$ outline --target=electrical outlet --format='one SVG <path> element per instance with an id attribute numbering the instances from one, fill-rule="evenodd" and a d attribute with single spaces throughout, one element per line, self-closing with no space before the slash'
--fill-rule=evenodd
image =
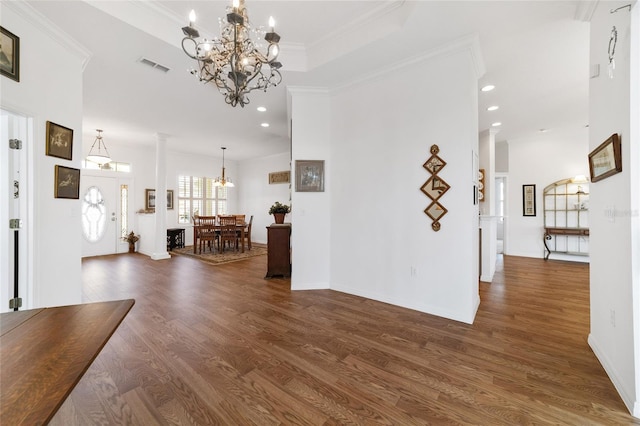
<path id="1" fill-rule="evenodd" d="M 612 309 L 610 311 L 610 319 L 612 327 L 616 328 L 616 316 L 615 311 L 616 310 Z"/>

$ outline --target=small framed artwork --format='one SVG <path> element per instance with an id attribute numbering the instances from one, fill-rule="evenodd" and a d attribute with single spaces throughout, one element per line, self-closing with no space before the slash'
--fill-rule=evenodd
<path id="1" fill-rule="evenodd" d="M 596 182 L 622 171 L 621 142 L 618 134 L 614 134 L 606 140 L 588 155 L 591 182 Z"/>
<path id="2" fill-rule="evenodd" d="M 73 130 L 55 123 L 47 121 L 46 126 L 46 155 L 60 158 L 68 160 L 72 160 L 73 134 Z"/>
<path id="3" fill-rule="evenodd" d="M 79 169 L 64 167 L 65 166 L 55 165 L 55 177 L 54 198 L 79 199 L 80 177 L 80 171 Z"/>
<path id="4" fill-rule="evenodd" d="M 295 170 L 296 168 L 296 192 L 324 192 L 324 160 L 296 160 Z"/>
<path id="5" fill-rule="evenodd" d="M 155 200 L 156 196 L 155 195 L 155 189 L 145 189 L 145 210 L 155 210 L 155 204 L 156 206 Z"/>
<path id="6" fill-rule="evenodd" d="M 20 39 L 15 35 L 0 25 L 0 74 L 18 82 L 20 81 Z"/>
<path id="7" fill-rule="evenodd" d="M 269 173 L 269 184 L 285 184 L 290 182 L 290 171 L 281 171 L 279 172 L 275 172 Z"/>
<path id="8" fill-rule="evenodd" d="M 172 190 L 167 190 L 167 208 L 168 210 L 172 210 L 174 207 L 174 203 L 173 205 L 174 199 L 173 194 L 174 196 L 174 191 Z"/>
<path id="9" fill-rule="evenodd" d="M 523 186 L 523 216 L 536 216 L 536 201 L 535 184 L 527 184 Z"/>

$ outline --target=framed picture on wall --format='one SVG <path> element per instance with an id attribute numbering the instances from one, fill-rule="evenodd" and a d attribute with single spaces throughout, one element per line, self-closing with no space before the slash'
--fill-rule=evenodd
<path id="1" fill-rule="evenodd" d="M 55 165 L 55 176 L 54 181 L 55 185 L 54 190 L 54 197 L 56 198 L 79 199 L 80 177 L 80 171 L 79 169 L 64 167 L 65 166 Z"/>
<path id="2" fill-rule="evenodd" d="M 0 27 L 0 55 L 2 59 L 0 62 L 0 74 L 18 82 L 20 81 L 20 38 L 3 27 Z"/>
<path id="3" fill-rule="evenodd" d="M 172 210 L 174 207 L 174 199 L 173 194 L 174 196 L 174 191 L 172 190 L 167 190 L 167 208 L 168 210 Z"/>
<path id="4" fill-rule="evenodd" d="M 618 134 L 613 134 L 606 140 L 589 154 L 589 165 L 591 182 L 596 182 L 622 171 L 621 144 Z"/>
<path id="5" fill-rule="evenodd" d="M 527 184 L 523 186 L 523 216 L 536 216 L 536 201 L 535 184 Z"/>
<path id="6" fill-rule="evenodd" d="M 286 170 L 288 171 L 273 172 L 269 173 L 269 184 L 286 184 L 290 182 L 290 171 Z"/>
<path id="7" fill-rule="evenodd" d="M 46 123 L 46 155 L 60 158 L 68 160 L 72 160 L 73 136 L 73 130 L 58 124 L 48 121 Z"/>
<path id="8" fill-rule="evenodd" d="M 295 190 L 298 192 L 324 192 L 324 160 L 296 160 L 295 166 L 296 172 L 296 186 Z"/>

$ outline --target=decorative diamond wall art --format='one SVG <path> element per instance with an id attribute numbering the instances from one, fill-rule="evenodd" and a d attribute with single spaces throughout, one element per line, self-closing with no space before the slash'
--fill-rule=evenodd
<path id="1" fill-rule="evenodd" d="M 440 219 L 449 211 L 444 207 L 438 201 L 443 194 L 451 188 L 442 178 L 440 178 L 437 174 L 447 163 L 437 155 L 439 152 L 439 147 L 433 144 L 430 149 L 431 157 L 422 166 L 432 175 L 423 185 L 420 189 L 427 196 L 432 200 L 431 204 L 423 211 L 433 220 L 432 229 L 437 232 L 441 228 Z"/>

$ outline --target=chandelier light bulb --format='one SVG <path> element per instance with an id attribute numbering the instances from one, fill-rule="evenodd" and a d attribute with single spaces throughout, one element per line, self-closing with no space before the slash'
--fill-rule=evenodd
<path id="1" fill-rule="evenodd" d="M 269 19 L 268 24 L 270 28 L 271 32 L 275 31 L 274 30 L 275 25 L 275 21 L 273 17 L 274 16 L 270 16 Z"/>
<path id="2" fill-rule="evenodd" d="M 233 0 L 232 2 L 232 6 L 234 9 L 238 9 L 239 7 L 239 0 Z"/>
<path id="3" fill-rule="evenodd" d="M 189 12 L 189 17 L 190 25 L 193 25 L 195 23 L 196 19 L 196 15 L 195 10 L 191 10 L 190 14 Z"/>

